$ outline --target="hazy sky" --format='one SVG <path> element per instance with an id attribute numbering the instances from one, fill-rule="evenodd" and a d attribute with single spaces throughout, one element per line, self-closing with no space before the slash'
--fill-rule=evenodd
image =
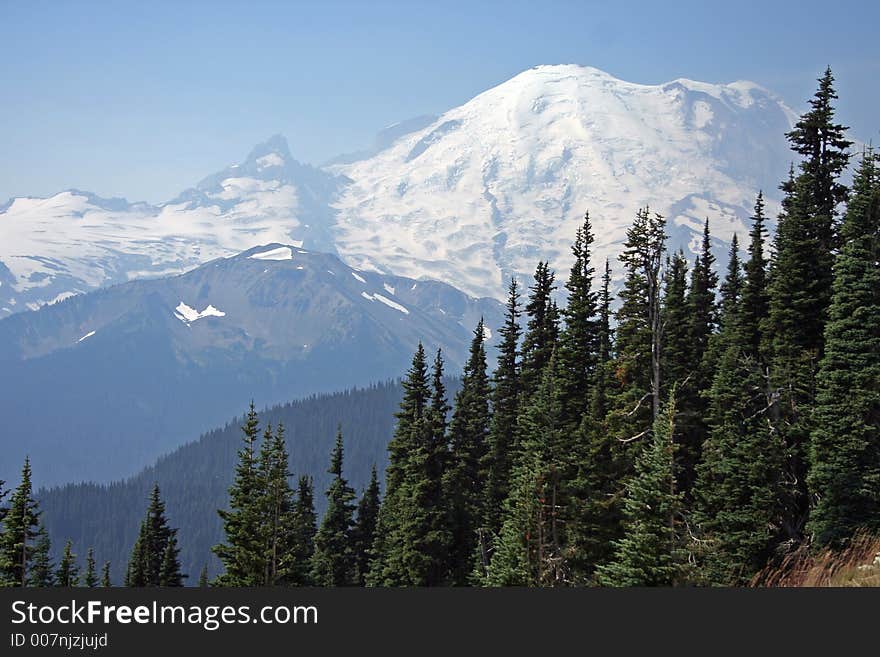
<path id="1" fill-rule="evenodd" d="M 211 172 L 244 158 L 254 144 L 277 132 L 286 134 L 295 158 L 318 164 L 337 154 L 369 146 L 376 131 L 398 120 L 446 110 L 536 64 L 573 63 L 595 66 L 625 80 L 654 84 L 680 77 L 715 82 L 749 79 L 772 89 L 799 111 L 814 91 L 816 77 L 831 63 L 838 80 L 840 116 L 859 139 L 880 142 L 880 2 L 723 2 L 626 2 L 518 1 L 294 2 L 58 2 L 0 0 L 0 203 L 11 195 L 46 195 L 70 187 L 153 202 L 165 201 Z"/>

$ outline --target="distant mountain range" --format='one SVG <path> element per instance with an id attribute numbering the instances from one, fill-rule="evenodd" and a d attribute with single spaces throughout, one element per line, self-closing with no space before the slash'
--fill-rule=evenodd
<path id="1" fill-rule="evenodd" d="M 154 206 L 69 189 L 46 199 L 15 198 L 0 206 L 0 317 L 55 302 L 75 294 L 134 279 L 179 273 L 218 257 L 226 257 L 257 245 L 276 242 L 339 255 L 348 264 L 365 270 L 446 282 L 471 295 L 502 298 L 508 276 L 530 276 L 538 259 L 547 259 L 564 276 L 570 263 L 569 245 L 585 210 L 590 210 L 595 225 L 597 258 L 614 257 L 637 208 L 647 204 L 668 216 L 672 247 L 691 247 L 703 220 L 708 216 L 720 255 L 735 231 L 745 236 L 746 220 L 758 190 L 763 188 L 773 213 L 779 183 L 792 159 L 784 137 L 796 116 L 777 96 L 753 83 L 709 84 L 682 79 L 657 86 L 624 82 L 594 68 L 563 65 L 535 67 L 439 116 L 421 117 L 387 127 L 370 150 L 339 157 L 319 168 L 296 162 L 280 135 L 256 147 L 244 162 L 211 175 L 173 200 Z"/>
<path id="2" fill-rule="evenodd" d="M 0 457 L 0 479 L 14 480 L 26 454 L 31 456 L 38 485 L 75 480 L 103 481 L 131 474 L 155 458 L 243 410 L 252 398 L 260 407 L 310 395 L 403 376 L 419 341 L 430 351 L 442 348 L 451 374 L 459 373 L 475 326 L 484 316 L 490 345 L 501 322 L 504 308 L 496 299 L 474 299 L 446 284 L 355 270 L 334 256 L 274 242 L 228 258 L 216 259 L 182 275 L 129 282 L 74 297 L 0 321 L 0 412 L 3 421 L 4 448 Z"/>

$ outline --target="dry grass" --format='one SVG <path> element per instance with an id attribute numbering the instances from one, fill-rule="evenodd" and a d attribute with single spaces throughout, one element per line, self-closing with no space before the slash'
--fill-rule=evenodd
<path id="1" fill-rule="evenodd" d="M 805 546 L 791 553 L 779 562 L 759 572 L 751 582 L 751 586 L 768 587 L 880 587 L 880 537 L 865 535 L 858 535 L 852 539 L 845 548 L 834 550 L 827 549 L 815 554 Z"/>

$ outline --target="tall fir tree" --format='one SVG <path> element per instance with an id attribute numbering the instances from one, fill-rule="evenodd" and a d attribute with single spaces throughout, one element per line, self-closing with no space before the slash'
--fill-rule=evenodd
<path id="1" fill-rule="evenodd" d="M 555 274 L 549 267 L 549 263 L 541 261 L 537 266 L 525 311 L 529 318 L 521 348 L 521 361 L 520 386 L 522 393 L 526 398 L 534 392 L 540 383 L 543 372 L 556 346 L 559 334 L 558 311 L 552 297 L 555 287 Z"/>
<path id="2" fill-rule="evenodd" d="M 629 480 L 623 509 L 624 533 L 614 544 L 615 556 L 611 562 L 600 566 L 598 570 L 599 582 L 613 586 L 670 586 L 681 582 L 685 575 L 687 556 L 684 546 L 681 517 L 683 506 L 682 494 L 676 488 L 674 459 L 675 407 L 675 387 L 673 386 L 668 400 L 655 420 L 646 445 L 637 458 L 635 475 Z"/>
<path id="3" fill-rule="evenodd" d="M 497 366 L 493 374 L 491 398 L 492 412 L 489 435 L 489 458 L 484 507 L 484 518 L 478 539 L 481 545 L 491 544 L 494 535 L 500 530 L 503 504 L 509 493 L 511 470 L 517 449 L 516 425 L 520 394 L 519 338 L 521 334 L 518 283 L 513 277 L 509 285 L 504 325 L 499 331 L 502 340 L 498 346 Z"/>
<path id="4" fill-rule="evenodd" d="M 593 287 L 594 268 L 591 262 L 591 247 L 594 240 L 589 214 L 586 212 L 582 226 L 578 227 L 572 249 L 574 260 L 566 283 L 567 301 L 562 313 L 564 328 L 560 334 L 558 353 L 564 410 L 571 428 L 576 430 L 589 405 L 590 392 L 594 379 L 598 356 L 599 324 L 597 316 L 598 299 Z"/>
<path id="5" fill-rule="evenodd" d="M 101 587 L 108 588 L 112 586 L 110 571 L 110 561 L 105 561 L 102 567 L 101 583 Z"/>
<path id="6" fill-rule="evenodd" d="M 172 530 L 166 543 L 159 572 L 158 585 L 164 587 L 183 587 L 183 579 L 187 577 L 181 571 L 181 567 L 179 559 L 179 549 L 177 543 L 176 530 Z"/>
<path id="7" fill-rule="evenodd" d="M 768 361 L 770 389 L 776 397 L 770 417 L 785 441 L 788 457 L 789 500 L 785 527 L 792 545 L 800 542 L 809 511 L 809 497 L 806 484 L 809 436 L 811 428 L 810 411 L 816 401 L 816 375 L 824 350 L 824 332 L 832 291 L 832 267 L 837 240 L 837 205 L 846 198 L 846 189 L 838 180 L 848 161 L 849 141 L 845 139 L 845 127 L 835 122 L 833 78 L 829 68 L 821 78 L 810 108 L 787 136 L 794 151 L 803 156 L 798 175 L 782 186 L 786 196 L 775 239 L 775 252 L 771 265 L 768 314 L 762 327 L 765 343 L 762 348 Z"/>
<path id="8" fill-rule="evenodd" d="M 259 452 L 257 477 L 260 494 L 261 536 L 263 549 L 265 554 L 262 586 L 272 586 L 284 583 L 291 553 L 289 540 L 293 509 L 293 492 L 289 484 L 289 459 L 284 436 L 284 427 L 280 423 L 275 432 L 267 427 Z"/>
<path id="9" fill-rule="evenodd" d="M 343 475 L 343 439 L 341 429 L 337 431 L 335 446 L 331 455 L 331 463 L 328 472 L 334 476 L 326 493 L 328 501 L 327 510 L 315 537 L 315 549 L 312 559 L 312 581 L 317 586 L 333 587 L 354 585 L 355 581 L 355 555 L 352 548 L 351 531 L 352 533 L 355 493 Z"/>
<path id="10" fill-rule="evenodd" d="M 29 458 L 26 458 L 21 471 L 21 479 L 17 488 L 13 491 L 3 524 L 3 530 L 0 534 L 0 574 L 2 574 L 2 585 L 20 587 L 27 586 L 28 572 L 35 548 L 34 543 L 39 525 L 40 512 L 38 504 L 33 495 L 32 474 Z"/>
<path id="11" fill-rule="evenodd" d="M 209 587 L 208 569 L 206 564 L 200 572 L 198 583 L 198 588 L 204 588 Z"/>
<path id="12" fill-rule="evenodd" d="M 875 532 L 880 531 L 880 163 L 872 150 L 864 153 L 854 180 L 853 191 L 841 229 L 842 246 L 834 266 L 833 294 L 825 334 L 825 349 L 818 376 L 816 406 L 811 416 L 809 485 L 813 500 L 808 529 L 816 546 L 843 546 L 860 528 Z"/>
<path id="13" fill-rule="evenodd" d="M 252 401 L 243 427 L 243 441 L 238 453 L 238 463 L 234 481 L 229 490 L 229 510 L 217 510 L 223 522 L 225 542 L 211 548 L 222 562 L 225 572 L 217 578 L 217 584 L 223 586 L 259 586 L 265 579 L 265 551 L 261 541 L 261 493 L 259 483 L 256 443 L 259 435 L 259 420 Z"/>
<path id="14" fill-rule="evenodd" d="M 55 574 L 55 582 L 57 587 L 75 587 L 79 585 L 79 569 L 76 562 L 76 556 L 72 551 L 72 541 L 68 539 L 63 550 L 62 556 Z"/>
<path id="15" fill-rule="evenodd" d="M 296 586 L 305 586 L 311 584 L 311 564 L 314 551 L 314 542 L 317 531 L 317 521 L 314 503 L 314 492 L 312 478 L 303 474 L 299 479 L 291 520 L 290 548 L 289 557 L 286 563 L 286 574 L 285 578 L 288 584 Z"/>
<path id="16" fill-rule="evenodd" d="M 359 586 L 365 586 L 372 547 L 375 537 L 379 511 L 381 505 L 380 488 L 376 467 L 374 463 L 371 470 L 371 478 L 358 503 L 355 522 L 352 532 L 352 537 L 355 565 L 355 583 Z"/>
<path id="17" fill-rule="evenodd" d="M 99 582 L 96 567 L 96 563 L 94 555 L 94 548 L 88 547 L 86 559 L 86 571 L 83 580 L 83 586 L 91 588 L 97 587 Z"/>
<path id="18" fill-rule="evenodd" d="M 484 512 L 483 505 L 488 473 L 487 456 L 489 452 L 488 439 L 490 424 L 489 399 L 490 389 L 484 345 L 484 324 L 481 318 L 472 337 L 468 359 L 464 368 L 461 388 L 455 398 L 454 411 L 450 427 L 450 466 L 443 474 L 443 489 L 449 515 L 448 520 L 451 537 L 448 554 L 449 576 L 451 585 L 466 585 L 474 569 L 478 532 Z M 481 560 L 487 559 L 488 555 L 481 555 Z"/>
<path id="19" fill-rule="evenodd" d="M 742 334 L 743 346 L 754 359 L 760 359 L 761 331 L 761 322 L 768 312 L 767 272 L 768 260 L 764 250 L 766 235 L 763 194 L 759 192 L 755 203 L 748 249 L 749 257 L 744 266 L 744 278 L 739 315 L 739 330 Z"/>
<path id="20" fill-rule="evenodd" d="M 51 545 L 48 532 L 43 524 L 41 523 L 37 532 L 32 558 L 32 562 L 28 576 L 27 585 L 33 587 L 50 587 L 55 585 L 54 567 L 51 560 Z"/>
<path id="21" fill-rule="evenodd" d="M 177 530 L 169 527 L 165 513 L 165 504 L 161 497 L 159 486 L 155 484 L 150 495 L 149 505 L 144 519 L 141 524 L 139 534 L 132 551 L 126 578 L 126 587 L 153 587 L 172 584 L 162 584 L 162 575 L 166 568 L 173 565 L 165 563 L 170 542 L 174 544 L 172 555 L 175 561 L 175 567 L 178 572 L 180 567 L 177 562 L 176 535 Z"/>

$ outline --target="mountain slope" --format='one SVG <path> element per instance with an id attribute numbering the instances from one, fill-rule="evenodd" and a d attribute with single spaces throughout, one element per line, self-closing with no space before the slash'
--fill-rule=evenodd
<path id="1" fill-rule="evenodd" d="M 791 159 L 784 137 L 795 116 L 779 99 L 748 81 L 716 86 L 683 79 L 655 86 L 626 83 L 596 69 L 574 66 L 537 66 L 443 114 L 426 129 L 409 134 L 372 158 L 331 169 L 355 181 L 341 190 L 335 231 L 337 250 L 355 266 L 449 281 L 472 294 L 500 296 L 510 274 L 530 275 L 538 259 L 547 259 L 563 273 L 569 268 L 569 245 L 585 210 L 590 211 L 596 229 L 598 258 L 616 255 L 637 208 L 648 204 L 669 218 L 672 247 L 688 246 L 707 216 L 719 242 L 728 242 L 736 231 L 743 237 L 747 230 L 745 223 L 759 188 L 772 199 Z"/>
<path id="2" fill-rule="evenodd" d="M 80 479 L 106 480 L 131 473 L 188 438 L 220 422 L 253 398 L 260 406 L 399 376 L 405 371 L 419 340 L 431 351 L 442 346 L 452 374 L 463 364 L 474 325 L 483 315 L 490 330 L 501 325 L 502 305 L 493 299 L 473 299 L 447 285 L 353 270 L 334 256 L 278 244 L 252 249 L 232 258 L 215 260 L 181 276 L 132 282 L 64 300 L 31 313 L 19 313 L 0 322 L 0 414 L 4 419 L 3 435 L 10 437 L 0 457 L 0 478 L 12 479 L 27 451 L 38 468 L 40 485 Z"/>
<path id="3" fill-rule="evenodd" d="M 421 117 L 388 127 L 369 151 L 339 157 L 321 170 L 295 161 L 281 136 L 257 146 L 245 161 L 210 176 L 167 203 L 151 206 L 69 190 L 47 199 L 17 198 L 0 207 L 0 317 L 59 300 L 69 295 L 136 278 L 184 271 L 207 261 L 273 241 L 338 254 L 352 266 L 410 277 L 443 280 L 472 295 L 502 298 L 509 275 L 530 276 L 538 259 L 546 259 L 564 276 L 570 263 L 569 244 L 586 209 L 594 219 L 597 259 L 616 256 L 636 209 L 647 204 L 669 217 L 670 246 L 688 248 L 708 216 L 720 256 L 735 231 L 743 237 L 756 192 L 763 188 L 771 215 L 792 156 L 783 137 L 796 117 L 780 99 L 753 83 L 709 84 L 682 79 L 659 85 L 634 85 L 587 66 L 561 65 L 532 68 L 438 117 Z"/>

